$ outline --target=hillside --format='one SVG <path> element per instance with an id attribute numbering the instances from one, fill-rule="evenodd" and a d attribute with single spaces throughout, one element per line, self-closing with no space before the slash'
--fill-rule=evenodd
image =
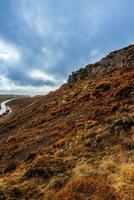
<path id="1" fill-rule="evenodd" d="M 6 100 L 11 99 L 18 97 L 19 96 L 13 95 L 0 95 L 0 103 L 1 103 Z"/>
<path id="2" fill-rule="evenodd" d="M 70 75 L 67 83 L 54 92 L 50 92 L 47 96 L 28 97 L 16 100 L 11 103 L 14 112 L 7 118 L 0 121 L 0 200 L 9 199 L 9 200 L 22 199 L 57 200 L 134 200 L 134 45 L 133 45 L 111 53 L 100 61 L 94 64 L 89 65 Z"/>

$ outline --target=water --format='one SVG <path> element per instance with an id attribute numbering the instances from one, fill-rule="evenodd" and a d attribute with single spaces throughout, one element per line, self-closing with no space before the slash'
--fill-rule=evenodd
<path id="1" fill-rule="evenodd" d="M 5 105 L 7 104 L 7 103 L 13 100 L 14 99 L 9 99 L 11 100 L 7 100 L 1 103 L 0 116 L 5 115 L 3 114 L 10 113 L 11 112 L 11 108 Z"/>

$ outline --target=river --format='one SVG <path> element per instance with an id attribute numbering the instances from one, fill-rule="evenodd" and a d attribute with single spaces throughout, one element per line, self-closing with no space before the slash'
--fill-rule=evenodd
<path id="1" fill-rule="evenodd" d="M 11 101 L 15 99 L 10 99 L 8 100 L 7 100 L 1 103 L 0 116 L 2 116 L 7 113 L 10 113 L 11 112 L 11 108 L 8 106 L 6 104 Z"/>

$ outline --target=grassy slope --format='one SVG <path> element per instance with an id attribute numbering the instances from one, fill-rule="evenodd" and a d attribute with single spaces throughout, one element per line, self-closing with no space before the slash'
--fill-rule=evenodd
<path id="1" fill-rule="evenodd" d="M 132 200 L 134 197 L 134 165 L 133 163 L 134 157 L 134 88 L 133 84 L 134 76 L 134 69 L 119 68 L 110 74 L 103 77 L 95 78 L 78 82 L 73 88 L 69 88 L 67 85 L 63 85 L 60 89 L 43 97 L 39 97 L 27 98 L 27 101 L 19 100 L 13 103 L 14 108 L 17 112 L 7 119 L 1 122 L 0 127 L 0 199 L 51 199 L 60 200 L 65 199 L 69 200 L 76 199 L 87 200 L 91 199 L 98 200 L 107 200 L 115 199 Z"/>

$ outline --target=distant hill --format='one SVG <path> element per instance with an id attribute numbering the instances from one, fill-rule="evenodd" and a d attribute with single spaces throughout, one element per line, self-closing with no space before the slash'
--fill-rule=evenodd
<path id="1" fill-rule="evenodd" d="M 134 199 L 134 45 L 133 45 L 111 53 L 99 62 L 85 67 L 69 76 L 67 83 L 60 87 L 59 89 L 44 96 L 30 97 L 15 100 L 11 105 L 14 111 L 8 118 L 0 122 L 0 199 L 28 199 L 51 200 L 131 200 Z"/>
<path id="2" fill-rule="evenodd" d="M 11 99 L 16 97 L 16 95 L 4 95 L 0 94 L 0 103 L 6 100 Z"/>

